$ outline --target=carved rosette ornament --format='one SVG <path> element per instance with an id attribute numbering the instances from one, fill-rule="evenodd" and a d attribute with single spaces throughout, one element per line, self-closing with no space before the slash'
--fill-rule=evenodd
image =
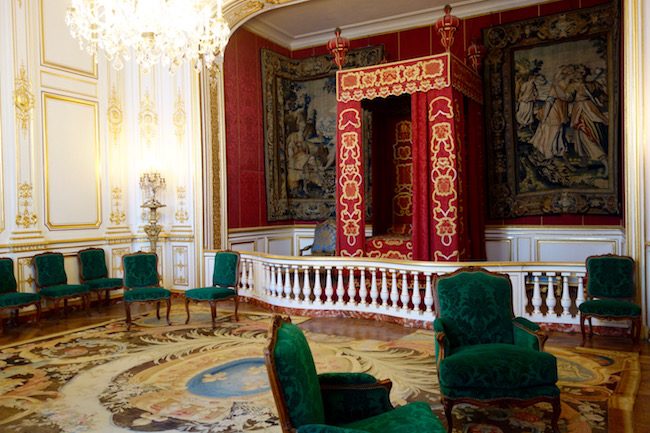
<path id="1" fill-rule="evenodd" d="M 114 86 L 109 97 L 109 102 L 107 112 L 107 116 L 109 128 L 109 131 L 113 139 L 113 142 L 116 143 L 119 136 L 122 130 L 123 118 L 122 105 Z"/>
<path id="2" fill-rule="evenodd" d="M 18 201 L 19 211 L 16 216 L 16 224 L 20 227 L 27 229 L 36 225 L 38 219 L 36 214 L 31 210 L 32 200 L 32 192 L 33 186 L 29 183 L 18 183 Z"/>
<path id="3" fill-rule="evenodd" d="M 17 121 L 20 127 L 23 131 L 27 131 L 31 120 L 31 113 L 34 106 L 34 96 L 33 96 L 31 83 L 27 76 L 27 72 L 24 66 L 20 66 L 19 75 L 15 78 L 14 95 L 14 103 Z"/>

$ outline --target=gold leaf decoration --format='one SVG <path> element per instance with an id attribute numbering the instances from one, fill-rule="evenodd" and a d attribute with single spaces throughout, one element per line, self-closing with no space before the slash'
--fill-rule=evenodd
<path id="1" fill-rule="evenodd" d="M 173 115 L 173 121 L 175 128 L 175 133 L 179 144 L 182 143 L 184 138 L 186 125 L 186 120 L 187 116 L 184 107 L 184 103 L 180 89 L 177 91 L 177 96 L 175 104 L 175 109 Z"/>
<path id="2" fill-rule="evenodd" d="M 176 188 L 178 204 L 178 208 L 175 213 L 175 217 L 176 221 L 182 224 L 188 221 L 189 217 L 188 211 L 185 208 L 186 204 L 185 199 L 186 201 L 186 190 L 184 186 L 180 186 Z"/>
<path id="3" fill-rule="evenodd" d="M 21 129 L 25 131 L 28 129 L 31 118 L 31 112 L 34 106 L 34 96 L 33 96 L 31 83 L 27 76 L 27 72 L 24 66 L 20 66 L 19 76 L 15 78 L 14 97 L 14 103 L 16 110 L 16 118 Z"/>
<path id="4" fill-rule="evenodd" d="M 141 137 L 145 143 L 150 144 L 152 143 L 156 136 L 158 121 L 158 117 L 153 103 L 148 92 L 147 91 L 144 98 L 141 102 L 139 117 L 139 122 Z"/>
<path id="5" fill-rule="evenodd" d="M 111 189 L 112 204 L 112 208 L 109 220 L 115 225 L 119 225 L 126 220 L 126 216 L 125 212 L 121 209 L 122 191 L 120 187 L 115 187 Z"/>
<path id="6" fill-rule="evenodd" d="M 122 130 L 123 116 L 122 108 L 120 99 L 114 86 L 113 86 L 109 100 L 107 114 L 109 127 L 109 131 L 113 138 L 115 144 Z"/>
<path id="7" fill-rule="evenodd" d="M 28 183 L 18 183 L 18 203 L 19 209 L 16 218 L 16 223 L 18 226 L 26 229 L 36 225 L 38 219 L 35 213 L 31 211 L 32 193 L 33 186 Z"/>

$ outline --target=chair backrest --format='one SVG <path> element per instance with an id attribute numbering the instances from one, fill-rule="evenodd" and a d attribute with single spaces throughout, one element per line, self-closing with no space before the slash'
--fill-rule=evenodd
<path id="1" fill-rule="evenodd" d="M 82 281 L 86 281 L 95 279 L 108 277 L 108 271 L 105 259 L 105 251 L 101 248 L 88 248 L 79 251 L 77 254 L 79 262 L 80 277 Z"/>
<path id="2" fill-rule="evenodd" d="M 607 255 L 591 256 L 586 259 L 587 279 L 587 291 L 589 296 L 603 298 L 634 298 L 636 292 L 636 288 L 634 280 L 634 261 L 631 257 L 608 254 Z"/>
<path id="3" fill-rule="evenodd" d="M 160 282 L 157 266 L 157 254 L 148 252 L 138 252 L 129 254 L 123 256 L 124 281 L 124 285 L 127 289 L 149 287 L 158 287 Z"/>
<path id="4" fill-rule="evenodd" d="M 45 287 L 57 285 L 67 284 L 67 277 L 64 264 L 64 257 L 62 253 L 50 252 L 38 254 L 33 257 L 33 262 L 35 270 L 36 278 L 35 282 L 38 287 Z"/>
<path id="5" fill-rule="evenodd" d="M 336 223 L 334 219 L 330 218 L 316 225 L 314 232 L 314 240 L 311 249 L 311 255 L 334 255 L 336 251 Z"/>
<path id="6" fill-rule="evenodd" d="M 14 273 L 13 264 L 13 260 L 10 258 L 0 258 L 0 294 L 6 293 L 17 292 L 17 284 Z"/>
<path id="7" fill-rule="evenodd" d="M 436 279 L 434 294 L 437 316 L 443 319 L 446 334 L 449 339 L 452 350 L 459 346 L 492 343 L 514 344 L 512 294 L 512 286 L 508 275 L 493 273 L 481 268 L 473 267 L 465 267 Z"/>
<path id="8" fill-rule="evenodd" d="M 237 290 L 239 284 L 240 274 L 240 256 L 238 252 L 234 251 L 222 251 L 216 253 L 215 257 L 212 281 L 213 286 L 231 287 Z"/>
<path id="9" fill-rule="evenodd" d="M 281 428 L 285 433 L 306 424 L 323 424 L 325 420 L 324 411 L 319 382 L 310 348 L 301 330 L 288 319 L 275 316 L 271 327 L 269 344 L 265 349 L 266 362 L 270 383 L 280 418 Z"/>

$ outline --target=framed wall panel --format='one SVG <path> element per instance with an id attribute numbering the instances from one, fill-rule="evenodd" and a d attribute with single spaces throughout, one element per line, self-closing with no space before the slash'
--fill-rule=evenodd
<path id="1" fill-rule="evenodd" d="M 97 68 L 95 57 L 81 50 L 78 42 L 71 36 L 65 21 L 66 11 L 69 5 L 69 1 L 63 0 L 39 0 L 40 24 L 41 52 L 41 65 L 91 77 L 97 78 Z"/>
<path id="2" fill-rule="evenodd" d="M 100 187 L 98 106 L 97 102 L 43 92 L 43 138 L 44 150 L 43 154 L 45 193 L 46 226 L 52 230 L 84 229 L 100 227 L 101 222 L 101 204 Z"/>

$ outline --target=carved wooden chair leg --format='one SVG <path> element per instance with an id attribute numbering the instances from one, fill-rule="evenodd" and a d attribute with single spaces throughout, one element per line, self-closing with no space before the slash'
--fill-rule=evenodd
<path id="1" fill-rule="evenodd" d="M 39 327 L 40 326 L 41 312 L 41 306 L 40 302 L 39 302 L 35 304 L 36 310 L 36 323 Z"/>
<path id="2" fill-rule="evenodd" d="M 585 316 L 582 312 L 580 315 L 580 326 L 582 338 L 582 341 L 581 346 L 584 346 L 586 341 L 585 324 L 586 317 Z"/>
<path id="3" fill-rule="evenodd" d="M 641 318 L 639 317 L 632 320 L 632 328 L 633 336 L 632 334 L 633 344 L 635 345 L 639 344 L 640 340 L 641 328 Z"/>
<path id="4" fill-rule="evenodd" d="M 558 396 L 553 399 L 551 403 L 553 411 L 551 421 L 552 429 L 554 433 L 560 433 L 558 422 L 561 414 L 561 404 L 560 397 Z"/>
<path id="5" fill-rule="evenodd" d="M 129 332 L 131 325 L 131 318 L 130 303 L 128 302 L 124 302 L 126 317 L 127 332 L 128 330 Z"/>
<path id="6" fill-rule="evenodd" d="M 454 403 L 448 399 L 444 398 L 442 401 L 443 406 L 447 423 L 447 431 L 448 433 L 452 433 L 453 425 L 452 408 L 453 410 Z"/>
<path id="7" fill-rule="evenodd" d="M 190 300 L 186 296 L 185 301 L 185 308 L 187 317 L 186 320 L 185 324 L 188 324 L 190 320 L 190 313 L 189 306 Z"/>
<path id="8" fill-rule="evenodd" d="M 238 304 L 239 304 L 238 300 L 238 296 L 235 296 L 235 317 L 236 321 L 239 321 L 238 312 Z"/>
<path id="9" fill-rule="evenodd" d="M 157 319 L 160 320 L 160 301 L 157 301 L 156 304 L 156 309 Z"/>
<path id="10" fill-rule="evenodd" d="M 105 305 L 110 305 L 110 290 L 106 290 L 105 293 Z"/>
<path id="11" fill-rule="evenodd" d="M 166 301 L 166 316 L 167 324 L 170 325 L 172 324 L 170 320 L 171 301 L 171 298 L 167 298 Z"/>
<path id="12" fill-rule="evenodd" d="M 590 339 L 593 338 L 593 328 L 592 317 L 590 316 L 588 317 L 589 327 L 589 337 Z"/>
<path id="13" fill-rule="evenodd" d="M 67 317 L 68 302 L 68 298 L 64 298 L 64 302 L 63 311 L 64 317 Z"/>
<path id="14" fill-rule="evenodd" d="M 216 321 L 216 302 L 212 301 L 209 302 L 211 311 L 212 326 L 212 328 L 213 330 L 216 326 L 215 319 Z"/>
<path id="15" fill-rule="evenodd" d="M 53 301 L 53 312 L 54 316 L 58 316 L 59 303 L 59 299 L 58 298 L 54 298 Z"/>

